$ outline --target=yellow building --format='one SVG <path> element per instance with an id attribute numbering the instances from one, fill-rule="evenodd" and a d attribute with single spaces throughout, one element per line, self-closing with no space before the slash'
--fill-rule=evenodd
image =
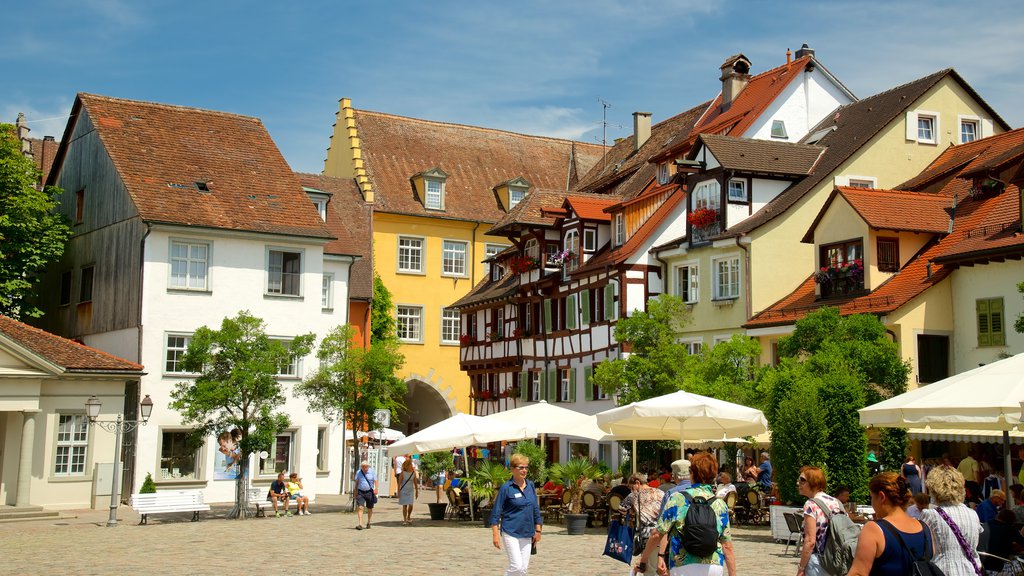
<path id="1" fill-rule="evenodd" d="M 566 191 L 601 158 L 602 147 L 560 139 L 524 135 L 491 129 L 422 120 L 352 108 L 350 99 L 341 99 L 323 173 L 328 176 L 355 179 L 365 200 L 373 205 L 374 268 L 393 295 L 398 334 L 406 360 L 403 377 L 409 385 L 408 412 L 391 425 L 409 434 L 458 412 L 469 411 L 469 378 L 459 367 L 459 338 L 466 333 L 457 311 L 447 307 L 470 291 L 489 271 L 485 259 L 510 246 L 507 238 L 485 234 L 507 211 L 535 189 Z"/>

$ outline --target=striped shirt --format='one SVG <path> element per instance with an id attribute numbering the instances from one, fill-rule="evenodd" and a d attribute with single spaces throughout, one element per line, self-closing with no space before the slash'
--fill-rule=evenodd
<path id="1" fill-rule="evenodd" d="M 972 565 L 972 561 L 967 558 L 948 524 L 937 513 L 933 507 L 922 511 L 920 520 L 930 528 L 933 537 L 934 553 L 933 561 L 943 572 L 947 576 L 976 576 L 976 572 Z M 976 512 L 963 504 L 936 506 L 944 511 L 957 526 L 973 550 L 977 548 L 980 533 L 982 529 Z"/>

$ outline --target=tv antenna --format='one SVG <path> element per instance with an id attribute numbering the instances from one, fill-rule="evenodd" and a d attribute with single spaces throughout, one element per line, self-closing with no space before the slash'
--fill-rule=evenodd
<path id="1" fill-rule="evenodd" d="M 610 103 L 599 97 L 597 99 L 602 106 L 602 119 L 601 123 L 602 127 L 602 155 L 605 161 L 605 168 L 607 165 L 607 160 L 606 156 L 607 148 L 607 128 L 610 126 L 621 129 L 621 125 L 615 124 L 610 124 L 607 120 L 607 110 L 613 106 Z"/>

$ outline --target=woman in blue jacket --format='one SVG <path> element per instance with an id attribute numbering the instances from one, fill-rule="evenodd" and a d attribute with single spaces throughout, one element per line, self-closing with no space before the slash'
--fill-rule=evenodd
<path id="1" fill-rule="evenodd" d="M 526 576 L 528 568 L 532 545 L 540 542 L 542 529 L 542 520 L 537 496 L 534 484 L 526 479 L 529 460 L 526 456 L 516 453 L 510 458 L 512 478 L 501 486 L 496 497 L 490 520 L 492 526 L 494 546 L 500 550 L 503 542 L 510 562 L 505 576 Z"/>

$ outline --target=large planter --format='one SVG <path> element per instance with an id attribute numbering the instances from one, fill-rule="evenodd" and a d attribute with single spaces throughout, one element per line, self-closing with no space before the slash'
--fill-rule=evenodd
<path id="1" fill-rule="evenodd" d="M 448 506 L 448 503 L 428 503 L 428 506 L 431 520 L 444 520 L 446 511 Z"/>
<path id="2" fill-rule="evenodd" d="M 567 533 L 570 535 L 584 535 L 589 515 L 584 513 L 584 514 L 565 514 Z"/>

